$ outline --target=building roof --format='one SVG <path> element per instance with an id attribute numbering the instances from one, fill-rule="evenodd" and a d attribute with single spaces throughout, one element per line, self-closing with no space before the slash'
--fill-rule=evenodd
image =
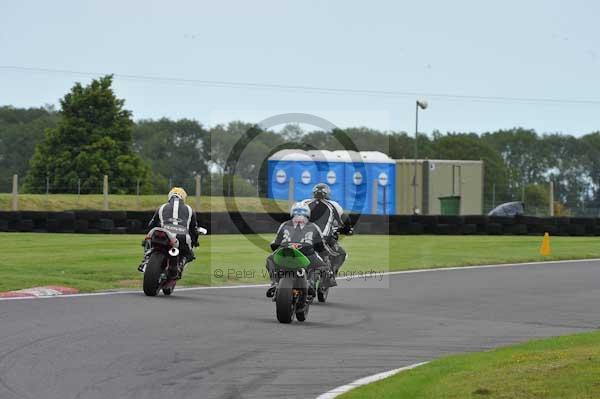
<path id="1" fill-rule="evenodd" d="M 280 150 L 269 157 L 269 160 L 302 161 L 311 160 L 317 162 L 354 162 L 377 163 L 394 163 L 394 160 L 385 154 L 377 151 L 364 151 L 360 152 L 340 150 L 331 151 L 327 150 L 312 150 L 306 151 L 298 149 L 287 149 L 285 150 Z"/>

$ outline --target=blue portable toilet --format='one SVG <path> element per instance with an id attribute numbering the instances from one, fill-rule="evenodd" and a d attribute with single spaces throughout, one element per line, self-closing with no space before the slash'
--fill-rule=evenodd
<path id="1" fill-rule="evenodd" d="M 268 161 L 268 198 L 287 200 L 288 196 L 290 178 L 294 179 L 294 200 L 298 201 L 312 197 L 312 187 L 318 183 L 326 183 L 330 186 L 333 200 L 337 201 L 345 210 L 358 213 L 370 214 L 374 211 L 373 202 L 375 184 L 377 184 L 377 214 L 394 214 L 396 193 L 395 184 L 396 167 L 394 161 L 384 154 L 379 152 L 369 152 L 313 150 L 309 151 L 297 150 L 282 150 L 272 155 Z"/>
<path id="2" fill-rule="evenodd" d="M 331 151 L 325 150 L 311 150 L 307 152 L 315 162 L 319 171 L 319 181 L 314 183 L 327 183 L 331 190 L 331 199 L 339 203 L 342 208 L 345 208 L 345 159 Z"/>
<path id="3" fill-rule="evenodd" d="M 390 159 L 387 155 L 380 152 L 370 151 L 363 151 L 360 154 L 366 168 L 368 178 L 367 193 L 367 200 L 368 208 L 364 213 L 372 214 L 374 209 L 373 204 L 375 185 L 377 185 L 377 201 L 376 214 L 395 214 L 395 200 L 396 194 L 395 183 L 396 179 L 395 177 L 396 169 L 394 160 Z"/>
<path id="4" fill-rule="evenodd" d="M 320 176 L 317 164 L 308 153 L 304 152 L 298 154 L 294 166 L 294 179 L 295 183 L 294 198 L 297 201 L 312 198 L 312 187 L 319 182 Z"/>
<path id="5" fill-rule="evenodd" d="M 344 169 L 345 201 L 344 199 L 345 208 L 353 212 L 360 213 L 369 213 L 367 193 L 368 179 L 366 166 L 362 161 L 359 152 L 349 151 L 333 151 L 344 160 Z"/>
<path id="6" fill-rule="evenodd" d="M 268 162 L 268 189 L 267 194 L 268 198 L 283 200 L 288 200 L 290 178 L 294 179 L 294 200 L 299 201 L 306 198 L 310 198 L 312 194 L 312 187 L 319 178 L 319 172 L 316 164 L 307 152 L 302 150 L 281 150 L 269 157 Z"/>
<path id="7" fill-rule="evenodd" d="M 268 188 L 267 197 L 280 200 L 288 200 L 288 194 L 290 179 L 295 177 L 294 173 L 296 161 L 299 159 L 306 159 L 301 155 L 299 156 L 297 150 L 281 150 L 269 157 L 268 162 Z"/>

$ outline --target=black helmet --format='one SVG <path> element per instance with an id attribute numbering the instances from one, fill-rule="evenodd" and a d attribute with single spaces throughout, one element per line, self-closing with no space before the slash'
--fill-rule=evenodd
<path id="1" fill-rule="evenodd" d="M 320 199 L 330 199 L 330 195 L 331 191 L 329 186 L 327 184 L 323 183 L 319 183 L 314 186 L 312 190 L 313 198 Z"/>

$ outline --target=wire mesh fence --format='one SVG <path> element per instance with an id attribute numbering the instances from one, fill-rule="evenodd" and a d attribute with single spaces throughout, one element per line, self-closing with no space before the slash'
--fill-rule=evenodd
<path id="1" fill-rule="evenodd" d="M 109 206 L 113 208 L 135 210 L 150 209 L 163 203 L 170 187 L 176 186 L 184 188 L 195 205 L 201 202 L 196 196 L 198 190 L 202 198 L 218 197 L 231 198 L 253 198 L 257 204 L 265 201 L 265 182 L 252 182 L 237 176 L 229 176 L 215 173 L 199 177 L 199 187 L 197 176 L 173 177 L 152 184 L 139 180 L 125 187 L 114 188 L 108 180 L 107 194 Z M 482 195 L 482 214 L 486 214 L 496 207 L 507 202 L 518 201 L 523 202 L 526 215 L 542 217 L 547 216 L 600 217 L 600 199 L 596 200 L 597 189 L 593 184 L 581 185 L 574 191 L 561 182 L 516 185 L 500 184 L 486 181 L 483 186 Z M 103 179 L 94 179 L 93 183 L 80 178 L 68 185 L 55 185 L 49 178 L 42 190 L 31 191 L 22 177 L 18 178 L 18 208 L 24 210 L 104 209 L 105 204 Z M 0 178 L 0 210 L 13 210 L 13 178 Z"/>

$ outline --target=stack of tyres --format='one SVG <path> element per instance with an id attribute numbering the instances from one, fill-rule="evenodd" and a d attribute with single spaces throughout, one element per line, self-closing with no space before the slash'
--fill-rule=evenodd
<path id="1" fill-rule="evenodd" d="M 59 233 L 71 233 L 75 232 L 75 212 L 69 211 L 71 212 L 62 212 L 48 213 L 47 224 L 47 228 L 48 232 Z"/>
<path id="2" fill-rule="evenodd" d="M 98 221 L 100 219 L 101 213 L 100 211 L 88 210 L 84 210 L 75 212 L 76 219 L 75 228 L 76 232 L 81 233 L 98 233 L 99 231 L 97 227 Z"/>
<path id="3" fill-rule="evenodd" d="M 475 226 L 475 230 L 477 230 L 471 234 L 483 235 L 488 233 L 487 232 L 486 226 L 488 222 L 488 216 L 482 215 L 468 215 L 464 216 L 465 226 Z M 464 231 L 472 231 L 473 227 L 465 227 Z"/>
<path id="4" fill-rule="evenodd" d="M 4 211 L 0 211 L 0 231 L 6 231 L 13 232 L 18 231 L 18 225 L 22 215 L 18 212 Z"/>
<path id="5" fill-rule="evenodd" d="M 24 232 L 47 232 L 47 212 L 33 211 L 21 211 L 20 214 L 20 221 L 18 230 Z"/>
<path id="6" fill-rule="evenodd" d="M 417 223 L 422 225 L 425 234 L 437 234 L 438 216 L 436 215 L 413 215 L 413 223 Z"/>
<path id="7" fill-rule="evenodd" d="M 142 228 L 142 224 L 139 220 L 131 219 L 127 219 L 126 222 L 126 232 L 130 234 L 141 234 L 143 233 Z"/>
<path id="8" fill-rule="evenodd" d="M 576 218 L 571 218 L 570 223 L 572 225 L 578 225 L 582 226 L 580 231 L 581 235 L 591 236 L 595 235 L 596 222 L 596 218 L 584 217 L 578 217 Z"/>
<path id="9" fill-rule="evenodd" d="M 109 234 L 112 233 L 115 226 L 114 221 L 111 219 L 106 218 L 102 218 L 98 220 L 97 226 L 100 232 L 105 234 Z"/>

